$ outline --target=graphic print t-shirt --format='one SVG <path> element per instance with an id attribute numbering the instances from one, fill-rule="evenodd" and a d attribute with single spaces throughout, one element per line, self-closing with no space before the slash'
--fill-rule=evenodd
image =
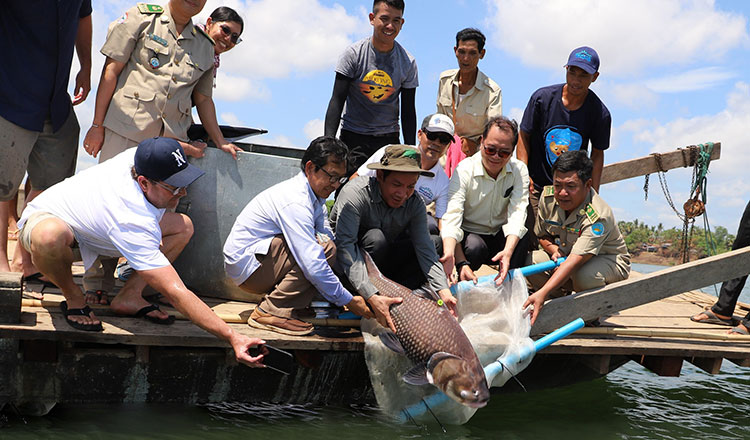
<path id="1" fill-rule="evenodd" d="M 609 111 L 594 92 L 590 89 L 582 106 L 574 111 L 567 110 L 562 102 L 563 83 L 539 89 L 532 95 L 525 110 L 520 129 L 530 134 L 531 140 L 528 169 L 536 189 L 541 190 L 544 186 L 552 184 L 552 175 L 551 166 L 564 151 L 587 150 L 590 141 L 593 148 L 604 150 L 609 149 L 611 118 Z"/>
<path id="2" fill-rule="evenodd" d="M 371 36 L 350 45 L 341 56 L 336 67 L 336 72 L 353 79 L 349 89 L 342 118 L 342 128 L 356 133 L 369 135 L 399 132 L 399 94 L 402 88 L 416 88 L 418 84 L 418 75 L 416 61 L 405 49 L 396 42 L 392 51 L 382 53 L 375 50 L 371 43 Z"/>

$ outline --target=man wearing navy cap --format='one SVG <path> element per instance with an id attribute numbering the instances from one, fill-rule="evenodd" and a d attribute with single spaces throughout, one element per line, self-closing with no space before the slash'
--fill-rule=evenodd
<path id="1" fill-rule="evenodd" d="M 539 88 L 531 97 L 528 103 L 521 123 L 517 157 L 528 166 L 530 181 L 529 211 L 526 227 L 533 232 L 541 190 L 546 186 L 552 184 L 552 166 L 559 156 L 566 151 L 587 150 L 590 142 L 592 147 L 590 157 L 594 165 L 592 179 L 592 186 L 598 193 L 604 160 L 604 150 L 609 149 L 611 122 L 611 117 L 607 108 L 593 91 L 588 88 L 598 78 L 600 62 L 597 52 L 590 47 L 582 46 L 572 51 L 565 66 L 566 72 L 566 83 Z"/>
<path id="2" fill-rule="evenodd" d="M 238 361 L 255 365 L 261 358 L 247 355 L 248 348 L 263 342 L 234 332 L 204 303 L 185 287 L 171 264 L 191 238 L 193 231 L 192 223 L 186 215 L 170 211 L 186 193 L 186 187 L 205 173 L 188 162 L 184 151 L 177 140 L 166 138 L 151 138 L 101 164 L 88 169 L 48 189 L 28 205 L 19 221 L 21 243 L 41 272 L 60 287 L 65 298 L 61 308 L 68 324 L 74 328 L 86 331 L 102 331 L 103 325 L 85 303 L 83 292 L 73 281 L 71 265 L 75 257 L 81 257 L 87 270 L 99 256 L 126 257 L 135 271 L 111 303 L 110 308 L 118 315 L 141 317 L 158 324 L 170 324 L 174 320 L 142 297 L 142 292 L 147 284 L 163 294 L 183 314 L 200 327 L 229 342 L 234 349 Z"/>

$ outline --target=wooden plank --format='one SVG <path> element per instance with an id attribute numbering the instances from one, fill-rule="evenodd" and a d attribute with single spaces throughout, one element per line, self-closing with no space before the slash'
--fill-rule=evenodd
<path id="1" fill-rule="evenodd" d="M 610 372 L 610 367 L 611 355 L 585 355 L 580 357 L 581 362 L 593 371 L 600 375 L 604 375 Z"/>
<path id="2" fill-rule="evenodd" d="M 667 338 L 623 337 L 578 337 L 574 335 L 559 341 L 544 350 L 544 353 L 557 354 L 602 354 L 631 356 L 636 355 L 676 356 L 683 357 L 689 356 L 702 357 L 743 358 L 750 357 L 750 351 L 746 344 L 739 344 L 706 340 L 671 339 Z"/>
<path id="3" fill-rule="evenodd" d="M 692 357 L 686 359 L 692 364 L 706 372 L 713 375 L 719 373 L 723 359 L 721 358 Z"/>
<path id="4" fill-rule="evenodd" d="M 602 171 L 601 184 L 610 183 L 635 177 L 647 175 L 659 171 L 657 161 L 653 154 L 643 157 L 615 163 L 605 166 Z M 693 147 L 688 147 L 684 149 L 680 149 L 661 154 L 661 163 L 663 170 L 667 170 L 694 165 L 690 160 L 691 153 L 688 149 Z M 720 158 L 721 148 L 721 143 L 717 141 L 714 145 L 711 156 L 711 160 L 716 160 Z"/>
<path id="5" fill-rule="evenodd" d="M 683 358 L 676 356 L 642 356 L 634 359 L 634 360 L 653 372 L 660 376 L 673 377 L 679 377 L 683 362 Z"/>
<path id="6" fill-rule="evenodd" d="M 626 309 L 651 302 L 689 290 L 695 289 L 744 275 L 750 272 L 750 246 L 719 255 L 706 258 L 657 271 L 636 279 L 628 279 L 599 288 L 547 301 L 531 331 L 532 336 L 550 332 L 579 317 L 587 322 Z"/>

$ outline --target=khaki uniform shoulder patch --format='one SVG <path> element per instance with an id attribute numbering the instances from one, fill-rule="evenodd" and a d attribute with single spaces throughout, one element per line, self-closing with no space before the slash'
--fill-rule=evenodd
<path id="1" fill-rule="evenodd" d="M 585 209 L 585 213 L 588 219 L 592 222 L 594 222 L 600 218 L 599 214 L 595 209 L 591 203 L 588 203 Z"/>
<path id="2" fill-rule="evenodd" d="M 143 14 L 160 14 L 164 12 L 164 8 L 157 4 L 138 3 L 137 6 L 138 10 Z"/>
<path id="3" fill-rule="evenodd" d="M 554 187 L 551 185 L 547 185 L 549 186 L 545 186 L 542 193 L 544 197 L 550 196 L 554 195 Z"/>
<path id="4" fill-rule="evenodd" d="M 215 41 L 211 36 L 207 34 L 205 30 L 198 26 L 194 26 L 194 28 L 193 29 L 198 31 L 198 33 L 199 33 L 205 37 L 210 41 L 212 45 L 215 45 Z"/>

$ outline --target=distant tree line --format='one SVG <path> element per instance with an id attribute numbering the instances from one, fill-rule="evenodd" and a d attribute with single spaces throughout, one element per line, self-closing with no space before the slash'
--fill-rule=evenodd
<path id="1" fill-rule="evenodd" d="M 617 223 L 625 240 L 628 250 L 632 254 L 637 255 L 642 252 L 653 252 L 667 258 L 679 258 L 682 247 L 682 229 L 674 227 L 665 230 L 661 222 L 656 226 L 651 226 L 637 220 L 631 221 L 621 221 Z M 730 251 L 735 238 L 724 226 L 716 226 L 708 238 L 702 225 L 696 222 L 689 245 L 691 260 Z"/>

